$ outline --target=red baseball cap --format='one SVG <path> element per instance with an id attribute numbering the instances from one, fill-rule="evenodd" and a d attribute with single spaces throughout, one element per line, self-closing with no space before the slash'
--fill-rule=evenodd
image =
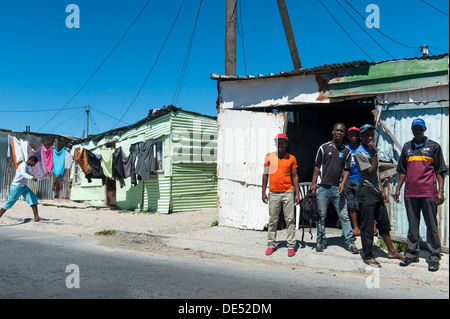
<path id="1" fill-rule="evenodd" d="M 276 139 L 284 139 L 288 140 L 288 138 L 286 134 L 280 133 L 281 134 L 277 134 L 275 138 Z"/>
<path id="2" fill-rule="evenodd" d="M 358 131 L 359 133 L 359 128 L 357 127 L 350 127 L 348 130 L 348 132 L 353 131 Z"/>

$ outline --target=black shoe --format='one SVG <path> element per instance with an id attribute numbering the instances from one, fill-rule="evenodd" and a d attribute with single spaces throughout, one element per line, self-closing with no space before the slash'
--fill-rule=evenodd
<path id="1" fill-rule="evenodd" d="M 316 252 L 323 252 L 325 248 L 325 245 L 321 242 L 317 242 L 316 248 Z"/>
<path id="2" fill-rule="evenodd" d="M 435 271 L 439 270 L 439 262 L 435 261 L 436 262 L 429 262 L 428 265 L 428 271 L 434 272 Z"/>
<path id="3" fill-rule="evenodd" d="M 403 267 L 409 266 L 411 263 L 415 263 L 419 262 L 419 258 L 418 257 L 414 258 L 406 257 L 400 261 L 399 265 Z"/>

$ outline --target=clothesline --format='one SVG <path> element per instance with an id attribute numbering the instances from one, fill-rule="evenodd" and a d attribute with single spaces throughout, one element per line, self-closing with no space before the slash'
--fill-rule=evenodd
<path id="1" fill-rule="evenodd" d="M 33 155 L 38 158 L 38 162 L 34 167 L 30 167 L 30 173 L 38 179 L 45 179 L 51 171 L 57 177 L 64 174 L 64 169 L 70 169 L 74 160 L 70 153 L 71 152 L 66 152 L 66 148 L 61 149 L 59 152 L 52 146 L 47 149 L 42 143 L 37 150 L 34 150 L 31 145 L 27 140 L 19 139 L 14 136 L 8 135 L 8 146 L 7 155 L 8 157 L 13 156 L 14 162 L 17 170 L 19 164 L 24 161 L 27 161 L 29 157 Z M 10 145 L 12 150 L 12 155 L 10 151 Z"/>
<path id="2" fill-rule="evenodd" d="M 154 139 L 132 144 L 129 149 L 129 155 L 127 156 L 121 147 L 117 148 L 98 148 L 92 151 L 84 148 L 78 148 L 74 146 L 71 149 L 63 147 L 59 152 L 52 146 L 47 149 L 42 143 L 37 150 L 33 149 L 28 141 L 8 135 L 8 149 L 7 156 L 11 157 L 9 145 L 11 144 L 12 154 L 16 168 L 16 170 L 20 162 L 28 160 L 29 156 L 33 155 L 38 158 L 38 162 L 34 167 L 30 167 L 30 173 L 38 179 L 45 179 L 51 171 L 57 177 L 64 174 L 64 169 L 70 169 L 74 161 L 80 166 L 89 184 L 94 179 L 102 179 L 102 185 L 106 184 L 106 178 L 118 180 L 122 189 L 125 185 L 125 178 L 131 178 L 131 184 L 135 186 L 138 184 L 138 180 L 149 180 L 153 172 L 154 162 Z"/>
<path id="3" fill-rule="evenodd" d="M 98 148 L 92 151 L 84 148 L 80 149 L 73 147 L 71 153 L 85 175 L 89 183 L 94 179 L 102 179 L 103 186 L 106 181 L 106 177 L 120 181 L 120 188 L 125 187 L 125 178 L 131 178 L 131 184 L 135 186 L 138 184 L 138 180 L 149 180 L 153 171 L 154 161 L 153 150 L 154 140 L 146 140 L 148 141 L 139 142 L 131 145 L 129 149 L 129 155 L 127 156 L 121 147 L 117 148 Z"/>

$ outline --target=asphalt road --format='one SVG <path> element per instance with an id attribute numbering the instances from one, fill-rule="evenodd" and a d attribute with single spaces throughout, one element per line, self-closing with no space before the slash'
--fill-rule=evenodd
<path id="1" fill-rule="evenodd" d="M 101 247 L 95 244 L 96 240 L 92 238 L 69 236 L 19 229 L 12 227 L 0 227 L 0 298 L 5 299 L 47 298 L 54 299 L 136 299 L 140 298 L 157 299 L 183 299 L 172 304 L 172 307 L 185 306 L 185 300 L 202 299 L 223 299 L 228 303 L 238 299 L 257 299 L 268 304 L 271 299 L 297 299 L 312 298 L 316 299 L 391 298 L 448 298 L 447 293 L 431 286 L 414 287 L 410 282 L 395 281 L 391 280 L 378 282 L 379 287 L 367 288 L 367 277 L 360 275 L 336 276 L 283 266 L 235 263 L 194 257 L 166 257 L 132 251 L 123 251 Z M 217 308 L 217 311 L 232 311 L 231 308 Z M 189 310 L 188 306 L 178 311 Z"/>

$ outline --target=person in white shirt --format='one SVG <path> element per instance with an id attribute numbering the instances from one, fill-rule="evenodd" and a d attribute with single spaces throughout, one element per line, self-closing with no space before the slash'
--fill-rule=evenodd
<path id="1" fill-rule="evenodd" d="M 10 193 L 7 202 L 1 207 L 0 212 L 0 216 L 1 218 L 7 209 L 11 208 L 22 195 L 31 207 L 33 212 L 35 222 L 43 220 L 38 213 L 37 205 L 38 203 L 36 195 L 33 192 L 26 184 L 28 180 L 38 181 L 36 178 L 29 174 L 29 167 L 34 167 L 39 160 L 36 156 L 30 156 L 26 162 L 22 162 L 18 167 L 16 171 L 15 176 L 11 184 L 10 189 Z"/>

